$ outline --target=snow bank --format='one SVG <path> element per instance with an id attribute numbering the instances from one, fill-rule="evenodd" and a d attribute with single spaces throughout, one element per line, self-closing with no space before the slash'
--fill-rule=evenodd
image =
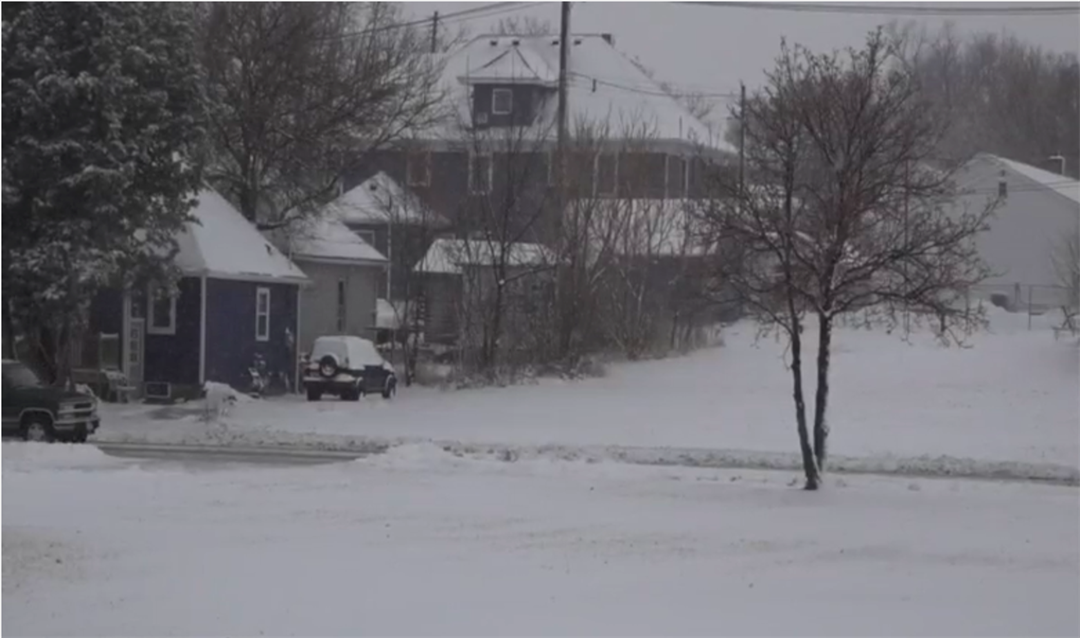
<path id="1" fill-rule="evenodd" d="M 26 442 L 12 442 L 3 442 L 3 470 L 24 472 L 45 469 L 68 470 L 87 470 L 105 468 L 112 468 L 125 465 L 124 461 L 107 455 L 93 445 Z"/>

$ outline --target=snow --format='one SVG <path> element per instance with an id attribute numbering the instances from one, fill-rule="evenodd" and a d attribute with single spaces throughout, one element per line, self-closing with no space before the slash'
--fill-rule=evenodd
<path id="1" fill-rule="evenodd" d="M 397 329 L 401 327 L 401 317 L 405 316 L 404 302 L 399 301 L 395 303 L 383 298 L 376 299 L 376 327 L 382 329 Z"/>
<path id="2" fill-rule="evenodd" d="M 212 277 L 232 279 L 289 281 L 300 284 L 307 281 L 303 272 L 275 247 L 238 211 L 213 189 L 205 189 L 197 196 L 198 204 L 191 212 L 199 222 L 188 225 L 178 238 L 179 252 L 174 262 L 187 275 L 206 275 Z"/>
<path id="3" fill-rule="evenodd" d="M 736 150 L 724 140 L 711 136 L 703 124 L 599 34 L 572 35 L 568 58 L 568 121 L 575 125 L 580 122 L 607 123 L 612 136 L 640 135 L 642 125 L 656 141 L 706 144 L 732 154 Z M 467 109 L 466 91 L 469 83 L 497 81 L 507 83 L 528 79 L 549 86 L 558 76 L 559 38 L 548 35 L 528 36 L 479 35 L 447 58 L 443 83 L 458 96 L 462 109 Z M 542 111 L 548 121 L 554 121 L 555 101 L 550 99 Z M 468 114 L 464 112 L 464 121 L 469 121 Z"/>
<path id="4" fill-rule="evenodd" d="M 405 189 L 383 171 L 342 194 L 324 208 L 324 216 L 329 216 L 339 219 L 347 224 L 384 224 L 390 221 L 397 224 L 412 224 L 438 226 L 446 225 L 446 221 L 440 216 L 429 209 L 413 194 Z"/>
<path id="5" fill-rule="evenodd" d="M 1080 182 L 1069 177 L 1041 169 L 1033 166 L 999 157 L 993 157 L 996 161 L 1013 171 L 1058 193 L 1080 204 Z"/>
<path id="6" fill-rule="evenodd" d="M 312 220 L 291 239 L 291 254 L 298 260 L 309 259 L 319 261 L 344 262 L 381 265 L 387 262 L 386 257 L 349 228 L 343 221 L 333 214 L 324 214 Z"/>
<path id="7" fill-rule="evenodd" d="M 439 238 L 433 241 L 427 252 L 414 267 L 415 272 L 434 274 L 462 274 L 462 266 L 486 266 L 495 264 L 503 248 L 502 244 L 480 240 L 466 240 L 447 238 Z M 520 242 L 506 244 L 506 263 L 511 267 L 540 266 L 555 263 L 558 258 L 551 250 L 540 244 Z"/>
<path id="8" fill-rule="evenodd" d="M 186 409 L 103 404 L 103 425 L 93 438 L 100 441 L 306 447 L 320 449 L 368 449 L 430 440 L 460 452 L 524 457 L 613 459 L 631 463 L 798 468 L 797 445 L 783 345 L 770 337 L 756 342 L 754 326 L 742 322 L 724 331 L 725 346 L 671 359 L 610 366 L 606 377 L 575 382 L 544 379 L 533 385 L 448 392 L 432 388 L 402 388 L 393 402 L 373 397 L 356 403 L 327 400 L 311 404 L 298 399 L 260 400 L 237 406 L 221 428 L 200 422 L 198 405 Z M 1056 340 L 1050 328 L 1056 320 L 1052 313 L 1032 318 L 1033 330 L 1027 331 L 1028 316 L 993 310 L 991 332 L 973 336 L 966 348 L 941 348 L 932 336 L 918 331 L 907 340 L 883 332 L 842 326 L 836 329 L 830 411 L 832 470 L 1024 478 L 1080 483 L 1080 353 L 1073 338 Z M 817 353 L 812 322 L 805 334 L 808 361 Z M 812 393 L 812 368 L 804 372 Z"/>
<path id="9" fill-rule="evenodd" d="M 624 635 L 1077 635 L 1079 507 L 1074 488 L 1014 484 L 846 477 L 818 494 L 794 489 L 789 473 L 645 468 L 608 463 L 472 461 L 428 446 L 410 446 L 352 463 L 293 468 L 189 467 L 150 462 L 91 472 L 50 462 L 36 472 L 11 471 L 5 443 L 3 549 L 4 631 L 16 635 Z"/>

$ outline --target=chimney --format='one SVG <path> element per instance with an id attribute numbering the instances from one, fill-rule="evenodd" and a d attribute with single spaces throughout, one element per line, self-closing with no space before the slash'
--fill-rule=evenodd
<path id="1" fill-rule="evenodd" d="M 614 46 L 614 44 L 613 37 L 611 33 L 602 33 L 601 36 L 609 45 Z"/>

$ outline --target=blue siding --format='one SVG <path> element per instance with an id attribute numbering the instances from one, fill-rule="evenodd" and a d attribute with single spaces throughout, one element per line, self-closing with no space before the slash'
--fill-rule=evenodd
<path id="1" fill-rule="evenodd" d="M 148 382 L 169 382 L 174 384 L 199 385 L 199 360 L 201 304 L 201 282 L 199 278 L 185 277 L 179 283 L 179 295 L 176 306 L 177 321 L 175 335 L 159 335 L 147 333 L 145 337 L 145 365 L 144 380 Z"/>
<path id="2" fill-rule="evenodd" d="M 286 339 L 286 328 L 290 334 L 294 345 L 297 332 L 297 286 L 293 284 L 265 283 L 212 279 L 208 279 L 207 297 L 206 358 L 206 380 L 231 384 L 242 391 L 250 385 L 249 371 L 256 353 L 261 353 L 267 364 L 267 371 L 272 375 L 283 373 L 289 375 L 290 383 L 295 374 L 295 360 L 294 347 Z M 256 311 L 256 290 L 261 287 L 270 288 L 270 340 L 263 342 L 255 340 Z"/>

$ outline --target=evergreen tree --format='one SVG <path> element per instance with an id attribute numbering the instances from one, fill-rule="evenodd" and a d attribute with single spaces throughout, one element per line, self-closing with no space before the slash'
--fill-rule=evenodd
<path id="1" fill-rule="evenodd" d="M 193 196 L 201 182 L 198 162 L 193 160 L 203 135 L 200 71 L 194 51 L 190 6 L 149 3 L 29 3 L 3 6 L 3 300 L 6 337 L 16 325 L 29 342 L 31 359 L 56 383 L 66 383 L 70 377 L 71 343 L 77 340 L 91 299 L 105 285 L 128 285 L 147 267 L 167 272 L 176 246 L 174 236 L 190 218 Z"/>

